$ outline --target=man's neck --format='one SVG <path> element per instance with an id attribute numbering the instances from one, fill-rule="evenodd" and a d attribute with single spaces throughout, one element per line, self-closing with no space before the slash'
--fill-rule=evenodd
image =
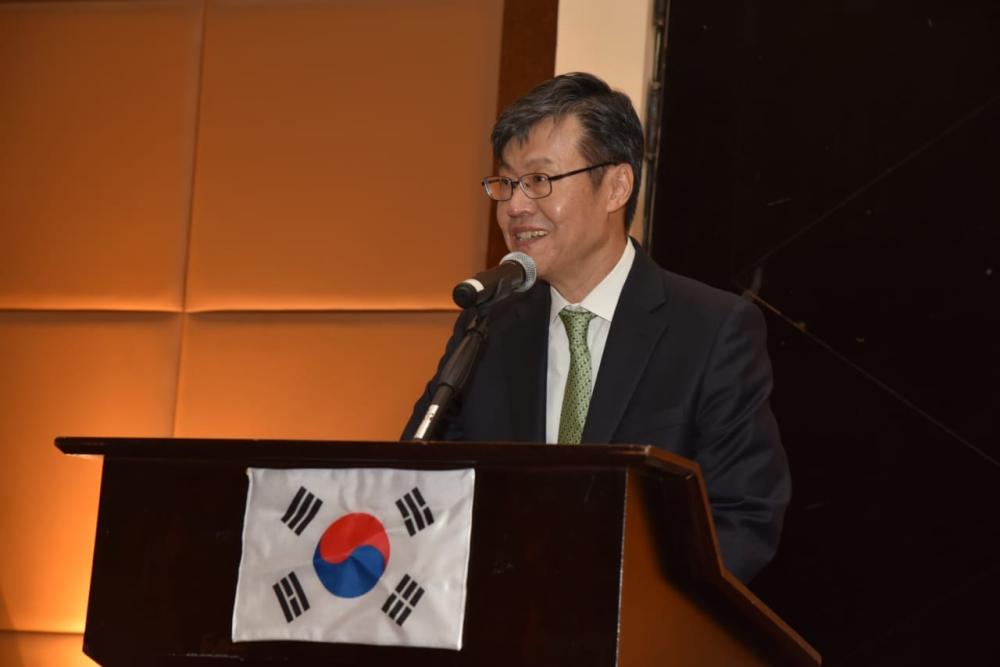
<path id="1" fill-rule="evenodd" d="M 571 281 L 563 281 L 559 284 L 550 283 L 569 304 L 579 303 L 598 285 L 603 281 L 614 268 L 621 258 L 628 240 L 627 236 L 620 239 L 620 241 L 609 245 L 597 264 L 584 274 L 577 276 Z"/>

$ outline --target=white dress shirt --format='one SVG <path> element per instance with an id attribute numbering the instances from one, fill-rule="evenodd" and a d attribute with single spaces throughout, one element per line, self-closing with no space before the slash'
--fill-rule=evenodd
<path id="1" fill-rule="evenodd" d="M 558 443 L 559 424 L 566 381 L 570 364 L 570 357 L 568 335 L 558 312 L 568 305 L 571 309 L 582 308 L 595 314 L 588 327 L 587 342 L 591 357 L 591 372 L 592 390 L 598 374 L 613 315 L 636 254 L 631 241 L 627 241 L 622 257 L 608 275 L 578 304 L 570 304 L 554 287 L 550 287 L 551 294 L 546 395 L 546 443 Z"/>

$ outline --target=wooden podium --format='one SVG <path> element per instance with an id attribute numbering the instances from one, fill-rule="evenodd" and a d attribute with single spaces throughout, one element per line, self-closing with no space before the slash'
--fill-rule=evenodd
<path id="1" fill-rule="evenodd" d="M 819 665 L 820 656 L 722 567 L 700 473 L 694 463 L 649 447 L 480 444 L 82 438 L 57 438 L 56 445 L 66 454 L 104 456 L 98 525 L 83 651 L 102 665 L 188 665 L 515 666 Z M 248 468 L 337 468 L 476 469 L 476 480 L 464 639 L 462 651 L 283 641 L 232 643 L 230 633 L 241 548 Z"/>

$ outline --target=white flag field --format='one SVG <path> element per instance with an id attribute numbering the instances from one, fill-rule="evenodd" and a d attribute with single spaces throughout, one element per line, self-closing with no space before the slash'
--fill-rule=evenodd
<path id="1" fill-rule="evenodd" d="M 472 469 L 439 471 L 384 469 L 248 469 L 250 481 L 244 523 L 242 554 L 233 615 L 232 641 L 291 640 L 461 649 L 465 606 L 475 475 Z"/>

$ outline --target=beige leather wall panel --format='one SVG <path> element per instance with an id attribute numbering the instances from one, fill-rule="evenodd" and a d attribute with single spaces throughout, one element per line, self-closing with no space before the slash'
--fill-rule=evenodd
<path id="1" fill-rule="evenodd" d="M 103 308 L 180 309 L 187 238 L 201 39 L 201 2 L 116 2 L 94 3 L 15 2 L 0 5 L 0 308 Z"/>
<path id="2" fill-rule="evenodd" d="M 171 314 L 81 313 L 0 313 L 0 535 L 4 536 L 0 557 L 0 628 L 62 632 L 82 631 L 95 527 L 101 462 L 64 456 L 52 444 L 56 435 L 171 435 L 181 315 Z"/>
<path id="3" fill-rule="evenodd" d="M 451 307 L 450 292 L 455 282 L 484 267 L 488 205 L 477 181 L 492 169 L 488 136 L 495 112 L 502 0 L 386 0 L 325 2 L 251 1 L 210 2 L 208 11 L 187 309 L 411 309 Z"/>
<path id="4" fill-rule="evenodd" d="M 209 314 L 188 316 L 184 339 L 175 436 L 182 437 L 225 437 L 330 439 L 398 439 L 416 399 L 435 368 L 454 321 L 455 313 L 300 314 Z"/>
<path id="5" fill-rule="evenodd" d="M 0 0 L 0 535 L 0 665 L 86 665 L 77 634 L 83 629 L 97 510 L 100 462 L 62 456 L 51 442 L 56 435 L 253 437 L 257 438 L 396 439 L 436 363 L 456 316 L 449 295 L 454 284 L 484 267 L 488 205 L 477 181 L 492 169 L 488 136 L 495 112 L 503 0 L 144 0 L 45 2 Z"/>

